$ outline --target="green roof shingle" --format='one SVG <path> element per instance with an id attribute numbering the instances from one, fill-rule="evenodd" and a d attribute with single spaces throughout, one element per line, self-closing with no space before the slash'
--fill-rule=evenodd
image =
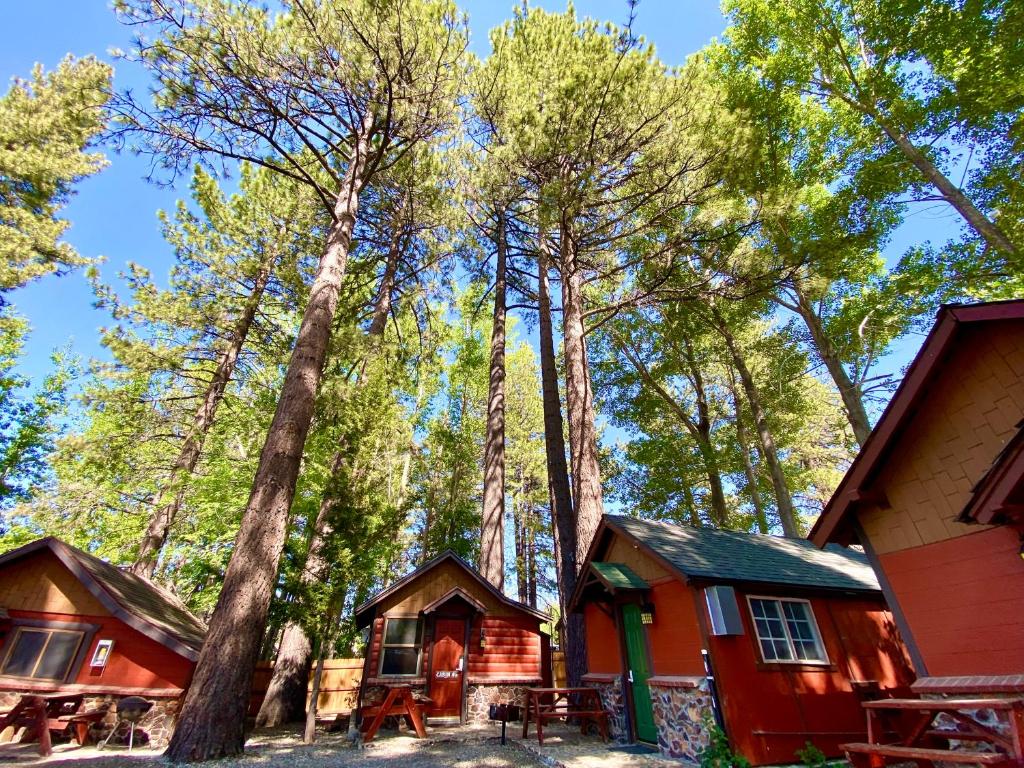
<path id="1" fill-rule="evenodd" d="M 684 526 L 617 515 L 607 515 L 606 519 L 613 527 L 642 542 L 686 576 L 720 582 L 756 582 L 839 590 L 880 591 L 877 579 L 864 554 L 859 551 L 834 545 L 819 550 L 810 540 Z"/>

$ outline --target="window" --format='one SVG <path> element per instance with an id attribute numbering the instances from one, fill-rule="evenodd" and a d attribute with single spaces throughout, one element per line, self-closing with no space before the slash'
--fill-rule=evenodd
<path id="1" fill-rule="evenodd" d="M 422 635 L 422 627 L 418 618 L 386 618 L 381 656 L 380 676 L 416 676 L 419 672 Z"/>
<path id="2" fill-rule="evenodd" d="M 796 662 L 827 663 L 827 658 L 809 602 L 803 600 L 758 598 L 750 597 L 749 602 L 763 659 L 767 662 Z"/>
<path id="3" fill-rule="evenodd" d="M 62 680 L 66 678 L 84 637 L 84 632 L 31 627 L 18 627 L 9 644 L 9 648 L 0 671 L 4 675 L 54 680 Z"/>

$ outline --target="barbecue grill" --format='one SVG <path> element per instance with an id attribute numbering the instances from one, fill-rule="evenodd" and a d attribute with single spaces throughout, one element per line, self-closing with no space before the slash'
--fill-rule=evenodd
<path id="1" fill-rule="evenodd" d="M 133 747 L 135 724 L 144 717 L 154 705 L 153 702 L 137 696 L 129 696 L 119 700 L 116 705 L 116 712 L 117 722 L 109 735 L 98 745 L 98 749 L 104 748 L 123 723 L 129 725 L 129 752 Z"/>
<path id="2" fill-rule="evenodd" d="M 501 735 L 501 745 L 506 744 L 506 726 L 509 721 L 517 721 L 521 719 L 521 706 L 503 703 L 490 703 L 488 713 L 488 718 L 493 721 L 500 721 L 502 726 Z"/>

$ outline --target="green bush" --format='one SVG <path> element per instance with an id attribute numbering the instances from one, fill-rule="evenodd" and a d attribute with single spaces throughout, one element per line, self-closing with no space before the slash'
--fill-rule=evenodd
<path id="1" fill-rule="evenodd" d="M 804 748 L 796 751 L 796 756 L 802 763 L 810 768 L 823 768 L 829 764 L 825 754 L 813 744 L 809 741 L 807 741 Z"/>
<path id="2" fill-rule="evenodd" d="M 699 754 L 701 768 L 750 768 L 750 762 L 743 756 L 735 753 L 731 750 L 728 740 L 724 732 L 707 713 L 704 718 L 704 727 L 709 735 L 709 743 Z"/>

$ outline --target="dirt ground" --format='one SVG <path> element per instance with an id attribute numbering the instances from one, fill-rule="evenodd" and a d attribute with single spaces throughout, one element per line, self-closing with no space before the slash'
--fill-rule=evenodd
<path id="1" fill-rule="evenodd" d="M 351 768 L 535 768 L 543 764 L 512 744 L 501 746 L 497 739 L 487 738 L 474 740 L 434 738 L 423 741 L 403 734 L 386 734 L 361 748 L 354 747 L 344 734 L 322 734 L 315 745 L 303 745 L 295 733 L 281 732 L 256 733 L 247 744 L 245 754 L 242 758 L 215 762 L 217 768 L 328 768 L 335 766 Z M 161 760 L 159 751 L 138 749 L 129 754 L 124 747 L 113 747 L 100 751 L 93 747 L 79 748 L 73 744 L 55 744 L 54 754 L 45 760 L 38 757 L 36 744 L 0 746 L 0 765 L 35 765 L 47 768 L 163 768 L 166 764 Z"/>

